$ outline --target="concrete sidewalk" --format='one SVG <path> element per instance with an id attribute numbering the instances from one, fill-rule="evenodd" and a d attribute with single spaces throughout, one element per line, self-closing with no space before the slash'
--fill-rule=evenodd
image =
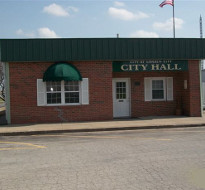
<path id="1" fill-rule="evenodd" d="M 56 133 L 71 132 L 86 132 L 103 131 L 126 130 L 148 129 L 167 128 L 191 127 L 205 126 L 205 117 L 187 117 L 170 116 L 168 117 L 143 117 L 135 119 L 114 120 L 110 121 L 88 122 L 74 122 L 70 123 L 40 124 L 17 125 L 0 125 L 0 136 L 6 136 L 23 135 L 46 134 Z"/>

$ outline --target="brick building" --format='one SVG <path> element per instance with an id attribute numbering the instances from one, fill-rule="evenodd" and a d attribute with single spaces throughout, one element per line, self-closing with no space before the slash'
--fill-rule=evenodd
<path id="1" fill-rule="evenodd" d="M 126 117 L 135 118 L 143 116 L 165 116 L 179 114 L 190 116 L 202 116 L 200 80 L 200 60 L 205 58 L 205 39 L 151 39 L 111 38 L 97 39 L 93 38 L 83 39 L 58 39 L 20 39 L 0 40 L 0 61 L 4 63 L 6 78 L 6 115 L 8 123 L 14 124 L 33 123 L 43 123 L 102 120 L 111 120 L 114 118 L 122 118 Z"/>

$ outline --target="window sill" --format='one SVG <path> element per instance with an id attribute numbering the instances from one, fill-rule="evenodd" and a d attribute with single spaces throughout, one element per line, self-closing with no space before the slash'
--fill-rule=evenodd
<path id="1" fill-rule="evenodd" d="M 76 103 L 74 104 L 46 104 L 45 106 L 51 107 L 56 106 L 77 106 L 82 105 L 84 104 Z"/>
<path id="2" fill-rule="evenodd" d="M 152 99 L 151 101 L 155 102 L 160 101 L 160 102 L 163 101 L 168 101 L 165 99 Z"/>
<path id="3" fill-rule="evenodd" d="M 144 101 L 146 102 L 164 102 L 162 101 L 167 102 L 173 102 L 175 100 L 169 100 L 163 99 L 165 100 L 148 100 L 150 101 L 146 100 Z"/>

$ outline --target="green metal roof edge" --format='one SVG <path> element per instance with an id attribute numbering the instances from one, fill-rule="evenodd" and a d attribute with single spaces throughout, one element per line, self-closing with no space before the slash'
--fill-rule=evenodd
<path id="1" fill-rule="evenodd" d="M 205 59 L 205 39 L 197 38 L 125 38 L 51 38 L 53 39 L 48 38 L 44 39 L 40 38 L 38 39 L 0 39 L 0 48 L 2 45 L 2 49 L 0 50 L 1 58 L 0 60 L 7 62 L 37 62 L 41 61 L 44 62 L 75 61 L 95 61 L 99 60 L 104 61 L 120 61 L 142 59 L 173 59 L 177 60 L 192 59 Z"/>

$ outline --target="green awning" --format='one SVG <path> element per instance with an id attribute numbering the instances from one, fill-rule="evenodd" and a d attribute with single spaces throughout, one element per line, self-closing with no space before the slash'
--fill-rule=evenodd
<path id="1" fill-rule="evenodd" d="M 58 63 L 51 65 L 46 71 L 43 77 L 43 81 L 63 81 L 61 80 L 68 81 L 81 81 L 82 79 L 80 72 L 77 69 L 77 68 L 70 64 L 66 63 Z"/>

